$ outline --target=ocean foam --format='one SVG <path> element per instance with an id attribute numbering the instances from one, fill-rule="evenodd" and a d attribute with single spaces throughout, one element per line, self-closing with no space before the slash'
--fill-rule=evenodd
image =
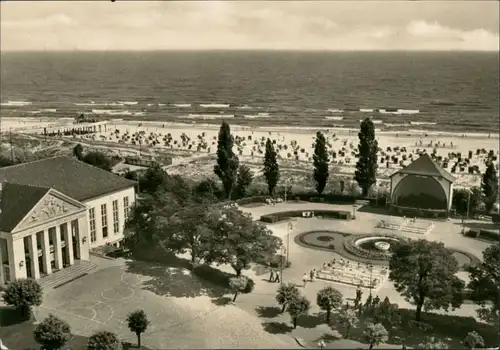
<path id="1" fill-rule="evenodd" d="M 118 103 L 125 105 L 136 105 L 139 103 L 135 101 L 118 101 Z"/>
<path id="2" fill-rule="evenodd" d="M 434 122 L 417 122 L 411 121 L 410 124 L 413 125 L 435 125 L 438 123 Z"/>
<path id="3" fill-rule="evenodd" d="M 341 109 L 329 109 L 326 111 L 333 113 L 340 113 L 345 112 Z"/>
<path id="4" fill-rule="evenodd" d="M 56 113 L 57 111 L 57 109 L 53 108 L 46 108 L 48 109 L 43 109 L 42 112 Z"/>
<path id="5" fill-rule="evenodd" d="M 208 104 L 200 104 L 200 107 L 205 108 L 226 108 L 230 107 L 230 104 L 223 104 L 212 103 Z"/>
<path id="6" fill-rule="evenodd" d="M 18 107 L 27 106 L 32 104 L 32 102 L 20 101 L 9 101 L 5 103 L 0 103 L 0 106 L 9 106 Z"/>
<path id="7" fill-rule="evenodd" d="M 269 118 L 270 116 L 270 114 L 268 113 L 259 113 L 256 115 L 245 115 L 242 117 L 250 119 L 263 118 Z"/>
<path id="8" fill-rule="evenodd" d="M 364 109 L 360 108 L 359 111 L 362 112 L 372 112 L 375 110 L 373 109 Z"/>
<path id="9" fill-rule="evenodd" d="M 252 109 L 252 107 L 247 105 L 245 105 L 236 107 L 238 109 Z"/>
<path id="10" fill-rule="evenodd" d="M 402 109 L 392 110 L 380 109 L 377 111 L 381 114 L 403 115 L 406 114 L 417 114 L 421 111 L 419 110 L 408 110 Z"/>
<path id="11" fill-rule="evenodd" d="M 182 118 L 193 119 L 225 119 L 234 118 L 234 115 L 224 115 L 204 114 L 188 114 L 190 115 L 184 117 Z"/>
<path id="12" fill-rule="evenodd" d="M 382 124 L 382 120 L 374 120 L 372 119 L 373 124 Z M 359 121 L 360 123 L 364 121 L 362 119 L 361 118 Z"/>
<path id="13" fill-rule="evenodd" d="M 183 108 L 187 108 L 191 107 L 191 104 L 173 104 L 174 107 Z"/>
<path id="14" fill-rule="evenodd" d="M 105 106 L 118 107 L 125 106 L 125 104 L 121 102 L 109 102 L 111 103 L 105 102 L 101 102 L 97 103 L 93 101 L 89 102 L 91 103 L 74 103 L 74 105 L 79 106 Z"/>
<path id="15" fill-rule="evenodd" d="M 325 116 L 325 119 L 330 120 L 343 120 L 343 117 L 339 116 Z"/>
<path id="16" fill-rule="evenodd" d="M 158 106 L 161 107 L 165 106 L 166 104 L 159 103 Z"/>

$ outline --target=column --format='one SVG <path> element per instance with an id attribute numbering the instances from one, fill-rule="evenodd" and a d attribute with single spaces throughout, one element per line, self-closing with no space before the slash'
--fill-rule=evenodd
<path id="1" fill-rule="evenodd" d="M 64 234 L 64 239 L 66 243 L 65 253 L 67 254 L 67 261 L 70 266 L 74 264 L 73 247 L 73 241 L 72 232 L 70 232 L 71 226 L 71 222 L 67 223 L 66 224 L 66 228 Z"/>
<path id="2" fill-rule="evenodd" d="M 88 261 L 90 259 L 89 254 L 90 244 L 89 227 L 89 223 L 86 215 L 83 217 L 78 219 L 78 227 L 79 229 L 78 234 L 78 238 L 79 240 L 77 244 L 80 248 L 80 259 L 82 260 L 86 260 Z"/>
<path id="3" fill-rule="evenodd" d="M 29 246 L 28 247 L 29 253 L 31 260 L 30 265 L 31 263 L 31 267 L 32 275 L 34 279 L 38 279 L 40 278 L 40 274 L 38 258 L 37 240 L 37 236 L 35 232 L 28 238 L 29 242 Z"/>
<path id="4" fill-rule="evenodd" d="M 4 273 L 3 263 L 2 248 L 2 243 L 3 239 L 0 239 L 0 286 L 2 286 L 5 284 Z"/>
<path id="5" fill-rule="evenodd" d="M 26 278 L 27 276 L 24 247 L 24 239 L 20 239 L 14 240 L 11 237 L 7 242 L 7 246 L 9 259 L 10 275 L 10 279 L 13 281 L 22 278 Z"/>
<path id="6" fill-rule="evenodd" d="M 55 228 L 55 237 L 53 237 L 54 251 L 54 257 L 55 267 L 58 271 L 59 270 L 63 269 L 62 254 L 62 245 L 60 231 L 60 227 L 58 224 Z"/>
<path id="7" fill-rule="evenodd" d="M 52 273 L 50 254 L 49 234 L 48 230 L 43 230 L 42 254 L 43 268 L 43 272 L 48 275 Z"/>

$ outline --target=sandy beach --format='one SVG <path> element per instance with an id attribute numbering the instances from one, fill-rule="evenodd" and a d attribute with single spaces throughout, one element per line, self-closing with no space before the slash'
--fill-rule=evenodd
<path id="1" fill-rule="evenodd" d="M 480 174 L 485 170 L 485 160 L 491 151 L 498 158 L 499 144 L 498 134 L 459 134 L 413 130 L 402 132 L 389 132 L 377 130 L 376 134 L 379 145 L 379 177 L 385 178 L 396 170 L 407 165 L 423 151 L 436 154 L 439 163 L 457 178 L 455 185 L 461 187 L 469 187 L 480 184 Z M 356 150 L 358 142 L 357 129 L 333 129 L 277 127 L 254 127 L 231 125 L 231 130 L 235 138 L 235 151 L 242 160 L 252 163 L 260 163 L 264 154 L 267 137 L 272 140 L 278 153 L 282 166 L 297 168 L 311 168 L 312 162 L 313 146 L 316 132 L 321 131 L 325 134 L 334 172 L 348 173 L 353 172 L 356 161 Z M 66 136 L 67 139 L 81 138 L 82 140 L 106 142 L 112 149 L 113 144 L 119 147 L 130 145 L 140 146 L 143 152 L 155 155 L 155 151 L 169 152 L 184 151 L 193 156 L 215 154 L 217 145 L 218 125 L 184 124 L 120 120 L 116 119 L 108 121 L 106 130 L 86 135 Z M 49 118 L 2 118 L 2 129 L 5 136 L 5 131 L 41 134 L 44 127 L 50 132 L 69 130 L 76 126 L 71 118 L 54 120 Z"/>

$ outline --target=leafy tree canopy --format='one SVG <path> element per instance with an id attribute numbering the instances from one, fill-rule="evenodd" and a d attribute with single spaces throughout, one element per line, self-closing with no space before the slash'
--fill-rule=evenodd
<path id="1" fill-rule="evenodd" d="M 252 183 L 253 181 L 254 175 L 250 168 L 248 166 L 244 165 L 240 165 L 238 171 L 238 172 L 235 191 L 236 193 L 236 198 L 244 198 L 247 194 L 248 189 Z"/>
<path id="2" fill-rule="evenodd" d="M 214 167 L 214 173 L 218 176 L 222 183 L 227 198 L 231 198 L 233 188 L 236 182 L 239 164 L 239 160 L 233 151 L 233 146 L 234 142 L 233 137 L 231 134 L 229 124 L 222 122 L 218 136 L 217 159 L 217 163 Z"/>
<path id="3" fill-rule="evenodd" d="M 100 331 L 91 335 L 88 340 L 87 346 L 87 350 L 115 350 L 120 349 L 121 344 L 118 338 L 114 333 L 107 331 Z"/>
<path id="4" fill-rule="evenodd" d="M 495 168 L 494 163 L 491 161 L 489 161 L 486 170 L 482 177 L 481 187 L 483 194 L 487 212 L 491 211 L 498 197 L 498 183 L 499 181 L 496 169 Z"/>
<path id="5" fill-rule="evenodd" d="M 483 253 L 483 261 L 479 264 L 468 267 L 470 281 L 467 288 L 471 291 L 470 298 L 482 307 L 479 311 L 479 315 L 484 321 L 498 325 L 499 321 L 500 299 L 499 301 L 500 289 L 500 243 L 497 243 L 485 249 Z"/>
<path id="6" fill-rule="evenodd" d="M 282 312 L 284 312 L 286 308 L 287 304 L 288 304 L 293 300 L 299 297 L 300 293 L 297 287 L 294 283 L 281 284 L 277 291 L 276 297 L 276 301 L 281 305 L 282 305 Z"/>
<path id="7" fill-rule="evenodd" d="M 330 286 L 329 286 L 320 290 L 317 294 L 317 305 L 323 310 L 327 311 L 327 323 L 330 319 L 330 315 L 332 310 L 337 309 L 341 307 L 343 302 L 343 297 L 341 293 L 336 289 Z"/>
<path id="8" fill-rule="evenodd" d="M 416 320 L 420 321 L 422 308 L 425 304 L 426 310 L 439 309 L 448 310 L 449 306 L 456 308 L 460 306 L 463 300 L 464 282 L 455 276 L 459 268 L 458 263 L 449 250 L 445 248 L 443 244 L 420 239 L 397 247 L 390 259 L 390 271 L 389 278 L 394 284 L 397 291 L 409 302 L 417 306 Z"/>
<path id="9" fill-rule="evenodd" d="M 81 160 L 86 163 L 102 169 L 107 171 L 111 171 L 113 166 L 112 160 L 104 154 L 101 152 L 96 151 L 92 151 L 85 154 Z"/>
<path id="10" fill-rule="evenodd" d="M 28 313 L 32 306 L 41 306 L 43 299 L 43 293 L 41 285 L 36 281 L 32 279 L 19 279 L 10 283 L 9 283 L 4 293 L 3 298 L 6 304 L 10 305 L 24 313 Z"/>
<path id="11" fill-rule="evenodd" d="M 375 324 L 371 323 L 368 323 L 365 328 L 364 332 L 364 336 L 365 340 L 369 343 L 369 349 L 372 349 L 376 345 L 387 342 L 388 338 L 388 332 L 383 325 L 379 323 Z"/>
<path id="12" fill-rule="evenodd" d="M 34 337 L 36 342 L 41 345 L 44 349 L 49 350 L 57 350 L 59 349 L 70 340 L 72 336 L 70 327 L 67 322 L 64 321 L 51 314 L 48 316 L 34 328 Z"/>

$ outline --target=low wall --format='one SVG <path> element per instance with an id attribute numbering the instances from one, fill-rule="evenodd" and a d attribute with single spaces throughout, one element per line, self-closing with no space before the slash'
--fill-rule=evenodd
<path id="1" fill-rule="evenodd" d="M 394 212 L 398 214 L 403 215 L 410 217 L 431 218 L 447 218 L 449 213 L 447 210 L 441 209 L 427 209 L 415 208 L 399 206 L 391 203 L 389 207 L 391 212 Z"/>

